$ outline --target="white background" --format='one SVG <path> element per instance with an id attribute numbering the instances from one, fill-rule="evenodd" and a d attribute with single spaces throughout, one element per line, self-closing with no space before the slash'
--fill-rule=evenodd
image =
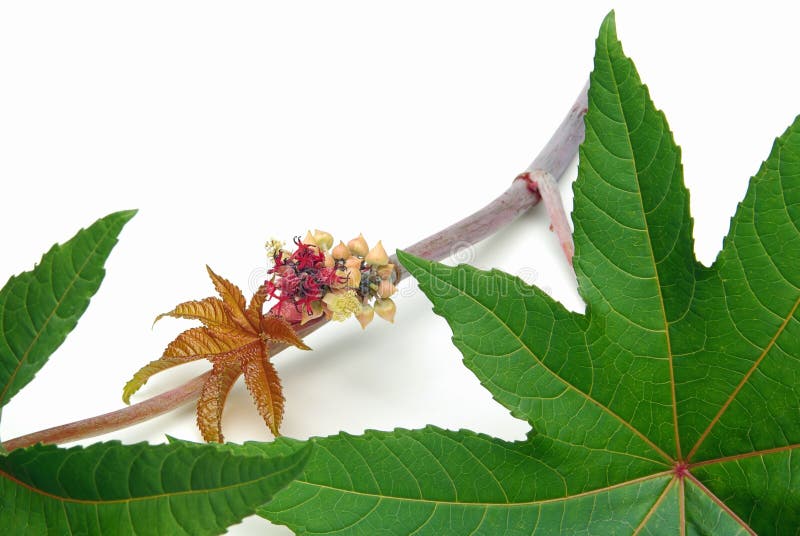
<path id="1" fill-rule="evenodd" d="M 347 240 L 362 231 L 371 243 L 380 238 L 389 249 L 406 246 L 474 211 L 502 191 L 541 148 L 569 108 L 591 69 L 594 38 L 604 14 L 615 6 L 620 37 L 683 148 L 686 182 L 691 191 L 698 256 L 711 263 L 747 181 L 800 108 L 796 9 L 762 1 L 754 12 L 726 3 L 723 10 L 676 1 L 656 7 L 640 2 L 438 2 L 374 3 L 160 2 L 6 2 L 0 11 L 0 278 L 29 269 L 46 249 L 111 211 L 139 207 L 108 262 L 106 279 L 77 328 L 33 382 L 3 412 L 3 439 L 121 407 L 121 387 L 135 370 L 155 357 L 188 322 L 166 319 L 151 329 L 152 318 L 179 302 L 213 294 L 203 266 L 207 263 L 250 293 L 264 269 L 263 241 L 272 236 L 286 240 L 317 226 Z M 419 291 L 404 285 L 395 326 L 377 320 L 363 333 L 355 321 L 328 326 L 307 339 L 315 352 L 287 351 L 275 359 L 288 397 L 283 432 L 292 438 L 431 424 L 453 429 L 464 427 L 510 439 L 523 438 L 528 426 L 510 417 L 463 367 L 446 326 Z M 576 310 L 582 306 L 542 211 L 538 209 L 464 255 L 477 267 L 500 267 L 534 282 Z M 162 442 L 165 433 L 199 441 L 191 405 L 172 414 L 99 439 Z M 223 423 L 228 441 L 271 439 L 240 383 L 231 394 Z M 202 362 L 153 379 L 134 399 L 143 400 L 208 368 Z M 289 531 L 252 517 L 230 531 L 234 534 L 285 534 Z M 575 166 L 561 187 L 569 210 Z"/>

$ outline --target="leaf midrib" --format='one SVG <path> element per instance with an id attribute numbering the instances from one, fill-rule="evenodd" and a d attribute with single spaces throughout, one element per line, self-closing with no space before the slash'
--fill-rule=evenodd
<path id="1" fill-rule="evenodd" d="M 574 500 L 611 491 L 625 487 L 668 476 L 673 474 L 673 470 L 667 470 L 596 489 L 562 497 L 530 501 L 510 502 L 469 502 L 454 500 L 446 500 L 406 497 L 354 490 L 345 489 L 329 485 L 312 482 L 299 478 L 294 481 L 299 484 L 322 490 L 328 490 L 344 494 L 354 495 L 382 500 L 394 500 L 408 502 L 452 506 L 471 506 L 487 508 L 494 507 L 517 507 L 536 506 Z M 675 479 L 670 479 L 668 485 Z"/>
<path id="2" fill-rule="evenodd" d="M 701 492 L 706 494 L 713 503 L 719 508 L 726 513 L 738 524 L 746 531 L 753 536 L 757 536 L 757 533 L 743 520 L 723 501 L 707 488 L 700 480 L 690 473 L 686 476 Z M 683 515 L 682 519 L 686 519 Z"/>
<path id="3" fill-rule="evenodd" d="M 643 528 L 647 525 L 652 516 L 658 509 L 664 501 L 671 490 L 677 483 L 677 479 L 673 477 L 650 508 L 647 513 L 633 532 L 632 536 L 638 536 Z"/>
<path id="4" fill-rule="evenodd" d="M 31 352 L 44 332 L 57 311 L 63 303 L 69 293 L 80 278 L 80 275 L 89 263 L 95 256 L 100 246 L 105 240 L 111 231 L 111 226 L 108 226 L 94 246 L 84 262 L 76 272 L 63 293 L 57 300 L 56 304 L 48 316 L 19 360 L 8 381 L 0 394 L 0 408 L 6 404 L 5 398 L 8 391 L 13 384 L 18 372 L 27 361 Z M 51 273 L 50 284 L 52 288 L 53 281 Z M 55 265 L 51 264 L 51 272 Z M 30 285 L 28 282 L 26 289 L 29 289 Z M 58 246 L 63 250 L 63 246 Z"/>
<path id="5" fill-rule="evenodd" d="M 625 138 L 630 152 L 634 170 L 634 176 L 638 187 L 636 192 L 643 220 L 649 255 L 653 266 L 656 285 L 664 326 L 664 333 L 670 376 L 670 388 L 672 401 L 673 427 L 674 439 L 677 459 L 682 459 L 678 422 L 675 375 L 674 371 L 673 356 L 671 345 L 671 339 L 658 268 L 658 264 L 655 259 L 648 221 L 643 199 L 639 173 L 630 136 L 629 124 L 623 108 L 619 91 L 620 86 L 615 73 L 611 56 L 611 52 L 608 47 L 608 41 L 606 41 L 606 54 L 608 59 L 610 74 L 614 84 L 614 93 L 619 111 L 625 122 Z M 662 139 L 665 134 L 662 130 Z"/>
<path id="6" fill-rule="evenodd" d="M 124 504 L 183 496 L 189 496 L 199 494 L 206 494 L 223 492 L 252 485 L 264 480 L 278 476 L 294 471 L 298 465 L 305 460 L 302 459 L 287 467 L 260 477 L 225 486 L 220 486 L 194 490 L 188 490 L 171 493 L 163 493 L 123 499 L 98 500 L 84 499 L 78 499 L 62 496 L 46 491 L 20 480 L 4 470 L 0 470 L 0 478 L 4 478 L 31 491 L 37 495 L 64 503 L 92 505 L 96 506 L 101 505 Z"/>
<path id="7" fill-rule="evenodd" d="M 776 454 L 800 449 L 800 443 L 792 444 L 749 452 L 705 460 L 694 463 L 687 463 L 687 466 L 690 470 L 697 467 L 702 467 L 710 465 L 726 463 L 749 459 L 749 458 L 766 456 L 772 454 Z"/>

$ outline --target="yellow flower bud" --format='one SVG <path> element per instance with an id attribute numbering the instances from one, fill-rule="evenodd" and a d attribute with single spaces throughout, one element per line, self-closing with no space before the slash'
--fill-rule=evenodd
<path id="1" fill-rule="evenodd" d="M 359 234 L 359 236 L 349 241 L 348 246 L 353 255 L 357 256 L 362 257 L 366 256 L 369 250 L 369 246 L 363 236 L 363 234 Z"/>
<path id="2" fill-rule="evenodd" d="M 351 253 L 348 247 L 341 241 L 338 245 L 334 248 L 331 253 L 335 260 L 342 260 L 346 259 L 350 257 Z"/>
<path id="3" fill-rule="evenodd" d="M 331 254 L 327 253 L 325 253 L 324 265 L 328 268 L 332 268 L 336 265 L 334 259 Z"/>
<path id="4" fill-rule="evenodd" d="M 331 318 L 336 321 L 343 321 L 350 316 L 355 314 L 361 311 L 361 302 L 354 291 L 349 290 L 345 292 L 329 292 L 324 296 L 322 300 L 331 314 Z"/>
<path id="5" fill-rule="evenodd" d="M 265 244 L 266 254 L 270 260 L 274 259 L 277 254 L 283 249 L 284 243 L 276 239 L 272 238 Z"/>
<path id="6" fill-rule="evenodd" d="M 365 261 L 369 264 L 373 266 L 381 266 L 388 264 L 389 258 L 380 240 L 369 252 L 365 257 Z"/>
<path id="7" fill-rule="evenodd" d="M 390 280 L 395 272 L 395 265 L 390 263 L 378 267 L 377 273 L 380 278 L 384 280 Z"/>
<path id="8" fill-rule="evenodd" d="M 384 299 L 378 299 L 375 303 L 373 308 L 375 313 L 385 320 L 390 321 L 388 322 L 393 323 L 396 311 L 396 306 L 392 299 L 388 298 Z"/>
<path id="9" fill-rule="evenodd" d="M 396 287 L 389 280 L 384 279 L 380 283 L 377 290 L 377 295 L 381 298 L 388 298 L 396 292 Z"/>
<path id="10" fill-rule="evenodd" d="M 321 249 L 323 251 L 327 251 L 331 247 L 333 243 L 333 239 L 332 235 L 324 231 L 318 230 L 320 229 L 315 229 L 314 234 L 314 239 L 316 243 Z"/>
<path id="11" fill-rule="evenodd" d="M 348 276 L 348 286 L 355 288 L 359 287 L 361 282 L 361 266 L 362 260 L 356 257 L 349 257 L 345 262 L 345 266 L 347 270 Z"/>
<path id="12" fill-rule="evenodd" d="M 373 307 L 367 304 L 362 304 L 360 312 L 355 316 L 361 325 L 362 329 L 365 329 L 368 324 L 373 320 L 375 313 Z"/>

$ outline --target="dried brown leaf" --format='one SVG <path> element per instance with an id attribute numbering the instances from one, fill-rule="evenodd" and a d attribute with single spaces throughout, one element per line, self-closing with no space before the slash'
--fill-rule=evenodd
<path id="1" fill-rule="evenodd" d="M 245 299 L 239 288 L 207 267 L 208 272 L 221 298 L 211 297 L 201 300 L 182 303 L 171 311 L 158 316 L 156 321 L 164 316 L 200 320 L 205 326 L 190 329 L 180 334 L 167 347 L 159 360 L 153 361 L 138 371 L 123 389 L 125 403 L 154 374 L 182 363 L 204 358 L 213 363 L 213 369 L 203 387 L 197 406 L 197 422 L 205 441 L 222 441 L 221 421 L 224 404 L 231 387 L 241 373 L 245 373 L 247 386 L 260 413 L 271 430 L 277 437 L 284 410 L 284 400 L 278 375 L 269 359 L 268 343 L 273 342 L 291 344 L 302 349 L 309 349 L 286 320 L 276 315 L 262 315 L 262 309 L 267 297 L 266 287 L 262 285 L 245 308 Z"/>
<path id="2" fill-rule="evenodd" d="M 307 346 L 297 334 L 291 325 L 281 317 L 273 314 L 268 314 L 261 317 L 261 331 L 269 341 L 280 342 L 292 345 L 305 350 L 310 350 L 311 348 Z"/>
<path id="3" fill-rule="evenodd" d="M 162 356 L 164 358 L 193 356 L 197 358 L 204 358 L 213 359 L 216 355 L 230 352 L 253 340 L 254 336 L 246 337 L 224 332 L 216 332 L 206 327 L 197 327 L 185 331 L 169 344 Z"/>
<path id="4" fill-rule="evenodd" d="M 248 330 L 254 330 L 247 318 L 245 314 L 245 299 L 240 289 L 235 285 L 226 279 L 214 273 L 210 267 L 206 266 L 209 275 L 216 289 L 223 301 L 232 320 L 243 329 Z"/>
<path id="5" fill-rule="evenodd" d="M 271 362 L 263 344 L 253 344 L 249 351 L 242 355 L 242 369 L 247 387 L 260 414 L 274 435 L 279 436 L 279 428 L 283 417 L 284 407 L 284 399 L 281 384 L 277 372 Z"/>
<path id="6" fill-rule="evenodd" d="M 261 285 L 252 297 L 246 310 L 245 313 L 251 325 L 255 330 L 260 330 L 260 319 L 262 316 L 263 306 L 268 296 L 267 297 L 266 285 Z"/>
<path id="7" fill-rule="evenodd" d="M 197 405 L 197 423 L 205 442 L 224 442 L 221 426 L 221 422 L 224 405 L 231 388 L 242 372 L 238 361 L 231 364 L 216 363 L 209 378 L 204 384 Z"/>
<path id="8" fill-rule="evenodd" d="M 159 372 L 185 363 L 203 358 L 203 356 L 192 356 L 186 357 L 163 358 L 152 361 L 137 371 L 129 381 L 124 385 L 122 398 L 126 405 L 130 403 L 130 397 L 136 392 L 148 381 L 150 377 Z"/>
<path id="9" fill-rule="evenodd" d="M 156 317 L 154 323 L 165 317 L 181 318 L 201 321 L 207 327 L 220 331 L 242 331 L 241 327 L 233 321 L 228 310 L 221 299 L 214 297 L 210 297 L 197 301 L 190 301 L 179 304 L 172 310 Z"/>

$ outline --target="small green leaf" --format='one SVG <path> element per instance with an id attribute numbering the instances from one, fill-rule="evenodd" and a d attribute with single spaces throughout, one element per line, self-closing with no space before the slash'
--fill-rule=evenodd
<path id="1" fill-rule="evenodd" d="M 117 237 L 125 224 L 135 215 L 136 211 L 123 211 L 108 215 L 87 228 L 81 230 L 66 243 L 52 246 L 33 270 L 12 277 L 0 291 L 0 410 L 23 387 L 30 382 L 51 355 L 63 342 L 88 306 L 90 299 L 98 289 L 105 274 L 104 263 L 117 241 Z"/>
<path id="2" fill-rule="evenodd" d="M 310 447 L 300 448 L 287 456 L 266 457 L 241 453 L 233 446 L 222 452 L 212 445 L 173 444 L 152 446 L 147 444 L 123 445 L 116 442 L 66 449 L 42 445 L 16 450 L 0 460 L 0 524 L 6 534 L 134 534 L 138 535 L 219 534 L 248 515 L 299 474 L 308 458 Z"/>

